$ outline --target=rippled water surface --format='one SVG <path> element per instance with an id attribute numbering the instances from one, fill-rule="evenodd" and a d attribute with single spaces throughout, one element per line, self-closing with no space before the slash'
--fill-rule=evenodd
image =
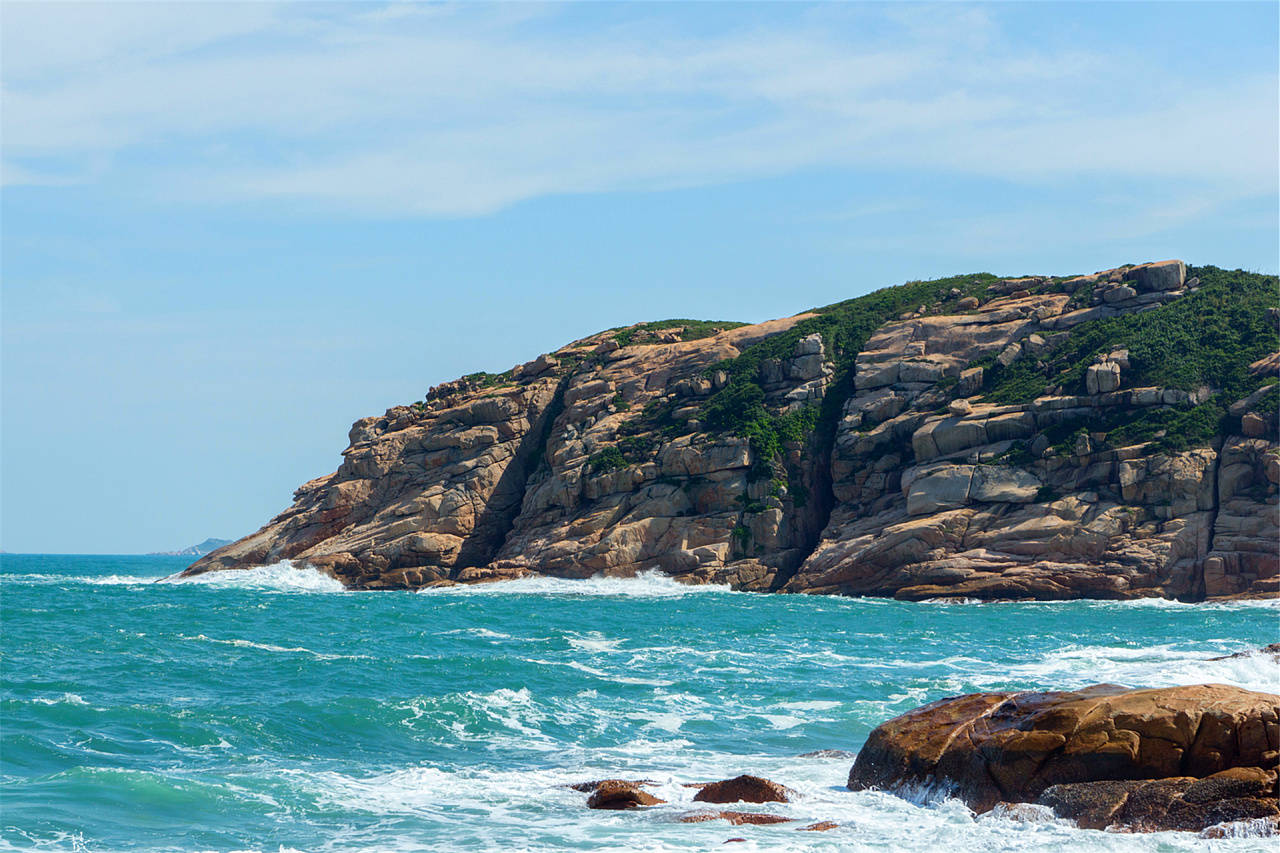
<path id="1" fill-rule="evenodd" d="M 1186 605 L 1157 601 L 1125 603 L 938 604 L 750 594 L 681 586 L 658 576 L 626 580 L 539 580 L 419 593 L 349 593 L 324 576 L 283 566 L 157 583 L 185 565 L 182 558 L 4 556 L 0 560 L 3 619 L 2 840 L 9 849 L 160 850 L 637 850 L 718 848 L 729 838 L 746 838 L 740 849 L 867 850 L 1274 850 L 1266 839 L 1204 841 L 1187 834 L 1124 835 L 974 816 L 953 800 L 923 807 L 885 794 L 844 790 L 851 757 L 804 755 L 817 750 L 857 751 L 875 724 L 927 701 L 963 692 L 1010 688 L 1069 688 L 1105 681 L 1144 687 L 1212 681 L 1277 692 L 1277 668 L 1259 656 L 1206 661 L 1278 640 L 1280 612 L 1270 604 Z M 764 774 L 801 792 L 796 802 L 744 808 L 842 824 L 830 833 L 797 832 L 793 825 L 732 827 L 721 821 L 681 825 L 676 818 L 696 808 L 683 784 L 744 773 Z M 606 776 L 656 779 L 667 805 L 640 812 L 591 812 L 567 783 Z"/>

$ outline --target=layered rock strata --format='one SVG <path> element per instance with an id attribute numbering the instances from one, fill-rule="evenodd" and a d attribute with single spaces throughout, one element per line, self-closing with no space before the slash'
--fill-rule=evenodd
<path id="1" fill-rule="evenodd" d="M 404 588 L 545 574 L 563 577 L 624 576 L 655 568 L 691 583 L 725 583 L 737 589 L 900 597 L 1041 598 L 1165 596 L 1190 600 L 1280 593 L 1276 384 L 1258 384 L 1280 372 L 1280 336 L 1271 317 L 1268 346 L 1247 369 L 1257 390 L 1221 403 L 1230 413 L 1189 447 L 1170 450 L 1151 438 L 1125 439 L 1124 423 L 1144 418 L 1190 419 L 1219 401 L 1221 389 L 1140 384 L 1128 349 L 1105 338 L 1108 321 L 1176 307 L 1215 273 L 1170 261 L 1067 279 L 965 279 L 950 287 L 907 286 L 898 302 L 922 292 L 931 300 L 900 312 L 891 298 L 838 306 L 756 325 L 638 327 L 594 335 L 497 376 L 480 374 L 432 389 L 425 401 L 355 423 L 339 470 L 301 486 L 292 506 L 259 531 L 194 563 L 190 573 L 291 561 L 320 568 L 353 588 Z M 991 377 L 1052 364 L 1078 340 L 1096 340 L 1093 353 L 1069 383 L 1012 403 L 994 399 Z M 835 325 L 840 310 L 854 319 Z"/>
<path id="2" fill-rule="evenodd" d="M 1216 684 L 1135 691 L 1113 685 L 1099 685 L 1079 691 L 1034 693 L 983 693 L 941 700 L 884 723 L 872 732 L 849 774 L 848 788 L 923 791 L 932 790 L 959 798 L 980 813 L 1004 803 L 1035 803 L 1086 828 L 1199 831 L 1224 822 L 1276 818 L 1277 808 L 1277 764 L 1280 746 L 1280 697 Z"/>

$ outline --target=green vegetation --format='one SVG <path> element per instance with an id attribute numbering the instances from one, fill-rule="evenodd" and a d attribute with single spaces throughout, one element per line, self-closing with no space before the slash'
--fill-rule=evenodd
<path id="1" fill-rule="evenodd" d="M 1085 372 L 1099 355 L 1117 349 L 1129 349 L 1130 368 L 1123 375 L 1124 386 L 1158 386 L 1192 390 L 1204 384 L 1218 391 L 1231 403 L 1258 388 L 1265 380 L 1248 376 L 1247 365 L 1280 347 L 1280 337 L 1273 321 L 1267 319 L 1267 308 L 1280 306 L 1277 277 L 1237 271 L 1227 271 L 1212 266 L 1188 268 L 1188 276 L 1200 277 L 1200 290 L 1154 310 L 1086 322 L 1072 329 L 1043 366 L 1025 357 L 1004 368 L 991 359 L 984 361 L 985 399 L 996 403 L 1025 403 L 1042 394 L 1047 387 L 1059 386 L 1067 393 L 1085 393 Z"/>
<path id="2" fill-rule="evenodd" d="M 509 383 L 514 379 L 513 368 L 498 374 L 481 371 L 465 375 L 461 378 L 468 382 L 473 383 L 480 388 L 488 388 Z"/>
<path id="3" fill-rule="evenodd" d="M 1188 276 L 1200 277 L 1199 291 L 1153 310 L 1086 322 L 1072 329 L 1043 363 L 1024 357 L 1004 368 L 992 357 L 975 364 L 984 367 L 984 400 L 999 404 L 1025 403 L 1057 387 L 1067 394 L 1085 394 L 1085 373 L 1100 355 L 1127 348 L 1130 367 L 1122 373 L 1124 387 L 1162 386 L 1190 391 L 1206 385 L 1215 392 L 1209 400 L 1188 408 L 1154 408 L 1110 413 L 1091 422 L 1091 429 L 1108 432 L 1107 445 L 1118 447 L 1151 440 L 1159 450 L 1176 451 L 1208 444 L 1215 436 L 1233 428 L 1225 408 L 1273 379 L 1249 376 L 1248 365 L 1280 347 L 1280 334 L 1266 309 L 1280 306 L 1277 277 L 1239 271 L 1229 271 L 1210 266 L 1188 268 Z"/>
<path id="4" fill-rule="evenodd" d="M 602 473 L 621 469 L 647 460 L 656 446 L 654 439 L 646 435 L 633 435 L 622 438 L 617 444 L 599 451 L 588 458 L 588 468 L 593 473 Z"/>
<path id="5" fill-rule="evenodd" d="M 588 467 L 591 473 L 604 473 L 625 468 L 628 464 L 621 450 L 616 446 L 610 446 L 591 455 L 588 459 Z"/>
<path id="6" fill-rule="evenodd" d="M 939 313 L 954 311 L 954 303 L 964 297 L 985 294 L 987 286 L 998 279 L 993 275 L 981 273 L 902 284 L 811 311 L 817 316 L 799 322 L 789 330 L 772 336 L 744 350 L 738 357 L 714 365 L 706 372 L 726 371 L 730 382 L 703 404 L 699 418 L 710 432 L 735 434 L 749 439 L 756 461 L 755 477 L 771 476 L 773 465 L 785 442 L 802 441 L 817 433 L 823 443 L 831 441 L 841 408 L 851 390 L 855 357 L 878 327 L 919 306 L 938 306 Z M 835 375 L 822 404 L 780 416 L 769 413 L 764 404 L 765 393 L 760 383 L 760 365 L 767 359 L 790 359 L 798 340 L 814 333 L 821 333 L 828 356 L 835 364 Z"/>
<path id="7" fill-rule="evenodd" d="M 613 336 L 620 346 L 627 346 L 634 342 L 637 336 L 643 333 L 654 333 L 665 329 L 681 328 L 680 339 L 684 341 L 691 341 L 711 336 L 725 330 L 739 327 L 747 324 L 734 321 L 713 321 L 682 319 L 668 319 L 642 323 L 618 330 Z"/>

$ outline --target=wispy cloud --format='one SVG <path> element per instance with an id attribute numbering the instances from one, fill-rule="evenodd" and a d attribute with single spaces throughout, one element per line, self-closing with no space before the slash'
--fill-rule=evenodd
<path id="1" fill-rule="evenodd" d="M 1196 83 L 1180 79 L 1176 56 L 1083 48 L 1035 50 L 1015 44 L 988 10 L 962 7 L 821 8 L 767 23 L 713 14 L 718 26 L 681 29 L 654 7 L 604 16 L 588 28 L 575 20 L 576 7 L 485 6 L 39 5 L 5 5 L 3 106 L 5 181 L 19 183 L 105 179 L 90 163 L 111 158 L 110 174 L 146 192 L 187 200 L 280 199 L 384 215 L 471 216 L 544 195 L 690 186 L 781 174 L 810 167 L 923 169 L 1034 182 L 1065 181 L 1087 174 L 1200 182 L 1234 198 L 1275 190 L 1276 77 L 1239 75 Z"/>

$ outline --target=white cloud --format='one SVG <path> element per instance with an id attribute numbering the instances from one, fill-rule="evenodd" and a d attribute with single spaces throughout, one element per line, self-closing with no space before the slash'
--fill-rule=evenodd
<path id="1" fill-rule="evenodd" d="M 985 11 L 958 7 L 892 7 L 871 22 L 867 10 L 821 7 L 783 27 L 730 23 L 711 34 L 679 31 L 663 6 L 588 27 L 572 19 L 576 9 L 538 7 L 181 5 L 35 6 L 5 5 L 3 121 L 6 181 L 38 183 L 69 174 L 110 179 L 83 164 L 114 156 L 111 174 L 128 175 L 144 190 L 200 200 L 275 198 L 390 215 L 468 216 L 547 194 L 678 187 L 781 174 L 809 166 L 926 169 L 1031 181 L 1063 181 L 1085 173 L 1204 182 L 1241 197 L 1275 189 L 1275 76 L 1231 78 L 1197 88 L 1169 85 L 1178 70 L 1172 63 L 1085 49 L 1045 53 L 1014 45 Z"/>

